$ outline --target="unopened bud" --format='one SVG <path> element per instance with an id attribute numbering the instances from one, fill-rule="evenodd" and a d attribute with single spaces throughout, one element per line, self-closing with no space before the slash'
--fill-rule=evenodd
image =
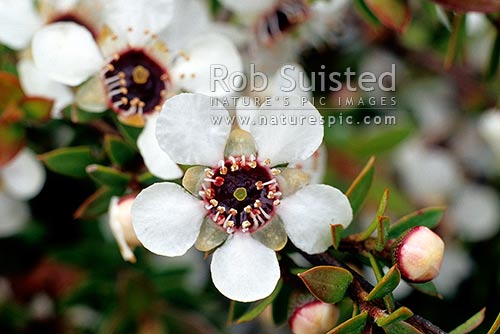
<path id="1" fill-rule="evenodd" d="M 293 334 L 323 334 L 334 328 L 338 322 L 339 316 L 339 311 L 336 305 L 324 303 L 320 301 L 316 300 L 305 304 L 295 310 L 289 321 L 290 328 Z"/>
<path id="2" fill-rule="evenodd" d="M 119 198 L 113 197 L 110 203 L 109 212 L 109 223 L 113 234 L 118 244 L 122 256 L 125 261 L 135 262 L 135 257 L 132 251 L 136 246 L 140 245 L 132 225 L 131 208 L 136 196 L 134 195 L 129 195 Z"/>
<path id="3" fill-rule="evenodd" d="M 431 280 L 438 276 L 442 262 L 444 253 L 444 242 L 438 235 L 428 228 L 424 226 L 417 226 L 408 231 L 397 244 L 394 253 L 394 259 L 403 277 L 407 280 L 413 282 L 426 282 Z"/>

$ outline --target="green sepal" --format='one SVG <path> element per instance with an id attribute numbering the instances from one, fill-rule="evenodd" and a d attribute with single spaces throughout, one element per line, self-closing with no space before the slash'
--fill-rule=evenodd
<path id="1" fill-rule="evenodd" d="M 121 122 L 115 117 L 115 123 L 120 133 L 124 138 L 127 142 L 129 144 L 135 148 L 136 146 L 137 148 L 137 140 L 139 136 L 143 129 L 143 128 L 126 125 Z"/>
<path id="2" fill-rule="evenodd" d="M 62 110 L 62 115 L 63 113 L 64 118 L 71 120 L 71 122 L 84 124 L 103 118 L 106 112 L 98 113 L 92 112 L 88 112 L 79 108 L 75 105 L 70 105 Z"/>
<path id="3" fill-rule="evenodd" d="M 24 115 L 24 120 L 28 121 L 37 122 L 43 122 L 47 121 L 51 119 L 51 112 L 54 102 L 53 100 L 43 98 L 39 97 L 25 97 L 20 101 L 20 106 L 23 111 Z"/>
<path id="4" fill-rule="evenodd" d="M 63 175 L 78 178 L 82 178 L 87 176 L 86 167 L 97 162 L 97 160 L 94 156 L 90 147 L 84 146 L 77 147 L 70 147 L 57 149 L 46 153 L 40 156 L 40 158 L 50 170 Z"/>
<path id="5" fill-rule="evenodd" d="M 343 299 L 348 288 L 353 279 L 352 274 L 347 270 L 339 267 L 331 266 L 317 266 L 299 274 L 298 275 L 312 294 L 320 300 L 326 303 L 336 303 Z"/>

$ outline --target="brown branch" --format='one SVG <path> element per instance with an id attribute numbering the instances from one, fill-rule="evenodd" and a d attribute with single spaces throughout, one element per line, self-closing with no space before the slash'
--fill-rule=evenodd
<path id="1" fill-rule="evenodd" d="M 366 295 L 373 289 L 373 286 L 367 281 L 360 274 L 350 267 L 334 258 L 327 252 L 315 255 L 311 255 L 301 252 L 301 253 L 312 265 L 329 265 L 343 268 L 349 271 L 353 276 L 353 280 L 347 292 L 350 297 L 358 306 L 362 310 L 366 311 L 373 317 L 387 312 L 382 302 L 377 300 L 369 302 L 365 300 Z M 412 317 L 406 320 L 412 326 L 426 334 L 447 334 L 447 333 L 423 317 L 414 314 Z"/>

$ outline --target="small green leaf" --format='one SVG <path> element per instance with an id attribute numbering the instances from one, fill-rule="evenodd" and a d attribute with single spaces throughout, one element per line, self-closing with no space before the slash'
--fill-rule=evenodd
<path id="1" fill-rule="evenodd" d="M 390 221 L 389 217 L 385 216 L 379 216 L 378 220 L 378 224 L 377 231 L 378 231 L 377 236 L 375 249 L 378 251 L 382 251 L 385 247 L 390 227 Z"/>
<path id="2" fill-rule="evenodd" d="M 312 294 L 321 301 L 328 303 L 336 303 L 343 299 L 348 287 L 354 278 L 351 273 L 345 269 L 333 266 L 317 266 L 306 271 L 298 275 Z"/>
<path id="3" fill-rule="evenodd" d="M 119 196 L 121 192 L 117 192 L 116 190 L 105 187 L 101 187 L 93 194 L 83 202 L 74 214 L 74 219 L 89 219 L 94 218 L 98 216 L 107 212 L 111 198 L 114 196 Z"/>
<path id="4" fill-rule="evenodd" d="M 395 323 L 403 321 L 413 316 L 413 312 L 404 306 L 397 309 L 397 310 L 390 314 L 384 317 L 381 317 L 377 319 L 376 320 L 377 325 L 381 327 L 387 326 Z"/>
<path id="5" fill-rule="evenodd" d="M 51 112 L 54 102 L 53 100 L 37 97 L 24 97 L 20 103 L 20 107 L 21 107 L 24 113 L 24 119 L 29 121 L 42 122 L 49 120 L 51 115 Z"/>
<path id="6" fill-rule="evenodd" d="M 500 327 L 500 314 L 499 314 L 496 319 L 492 326 L 487 333 L 488 334 L 496 334 L 498 330 Z"/>
<path id="7" fill-rule="evenodd" d="M 367 196 L 369 190 L 373 179 L 374 169 L 374 165 L 375 157 L 372 156 L 367 163 L 361 172 L 356 178 L 351 185 L 347 191 L 346 194 L 349 199 L 354 213 L 358 212 Z"/>
<path id="8" fill-rule="evenodd" d="M 389 234 L 389 238 L 392 239 L 397 238 L 403 234 L 410 229 L 416 226 L 425 226 L 431 229 L 435 228 L 440 221 L 444 213 L 445 209 L 444 207 L 429 207 L 419 210 L 418 210 L 401 218 L 396 222 L 392 225 Z"/>
<path id="9" fill-rule="evenodd" d="M 90 177 L 100 185 L 105 185 L 110 187 L 125 188 L 130 181 L 131 180 L 131 176 L 121 172 L 117 169 L 105 166 L 95 164 L 87 166 L 86 170 Z"/>
<path id="10" fill-rule="evenodd" d="M 400 281 L 401 277 L 400 273 L 395 264 L 384 276 L 372 290 L 366 298 L 367 302 L 376 299 L 381 298 L 391 293 L 398 285 Z"/>
<path id="11" fill-rule="evenodd" d="M 240 317 L 236 322 L 238 324 L 251 321 L 253 320 L 261 314 L 265 309 L 268 306 L 273 302 L 278 295 L 282 287 L 282 281 L 280 280 L 277 285 L 272 294 L 261 301 Z"/>
<path id="12" fill-rule="evenodd" d="M 288 312 L 290 301 L 290 297 L 293 291 L 293 289 L 290 284 L 284 284 L 280 290 L 274 301 L 272 305 L 272 314 L 273 320 L 275 324 L 279 324 L 283 323 L 288 320 Z"/>
<path id="13" fill-rule="evenodd" d="M 383 327 L 384 331 L 388 334 L 425 334 L 411 325 L 406 322 L 402 321 L 394 323 L 387 325 Z"/>
<path id="14" fill-rule="evenodd" d="M 359 334 L 363 333 L 364 328 L 365 328 L 368 316 L 368 312 L 363 312 L 358 315 L 350 319 L 339 325 L 326 334 Z"/>
<path id="15" fill-rule="evenodd" d="M 338 247 L 342 238 L 343 233 L 344 229 L 343 225 L 339 224 L 331 224 L 330 227 L 331 227 L 331 231 L 333 243 L 333 247 L 336 249 L 338 249 Z"/>
<path id="16" fill-rule="evenodd" d="M 409 5 L 406 0 L 365 0 L 366 5 L 382 24 L 387 27 L 395 30 L 401 33 L 405 31 L 411 19 L 411 14 Z"/>
<path id="17" fill-rule="evenodd" d="M 106 135 L 105 137 L 104 148 L 106 152 L 112 163 L 118 166 L 122 166 L 134 158 L 136 154 L 136 152 L 133 147 L 132 147 L 120 138 L 116 136 Z"/>
<path id="18" fill-rule="evenodd" d="M 427 295 L 435 297 L 441 299 L 444 297 L 440 294 L 432 281 L 428 281 L 430 282 L 420 283 L 410 283 L 411 286 L 418 291 Z"/>
<path id="19" fill-rule="evenodd" d="M 82 146 L 76 147 L 62 148 L 51 151 L 40 156 L 40 158 L 50 170 L 60 174 L 77 178 L 82 178 L 87 176 L 86 170 L 87 166 L 96 162 L 96 160 L 93 155 L 90 147 Z"/>
<path id="20" fill-rule="evenodd" d="M 71 105 L 62 110 L 62 114 L 63 114 L 65 118 L 70 120 L 74 123 L 78 123 L 82 124 L 97 120 L 103 117 L 105 114 L 104 112 L 100 113 L 89 112 L 81 109 L 79 108 L 75 105 Z"/>
<path id="21" fill-rule="evenodd" d="M 488 65 L 485 75 L 487 79 L 493 79 L 496 75 L 498 71 L 499 64 L 500 58 L 500 33 L 496 32 L 495 40 L 492 48 Z"/>
<path id="22" fill-rule="evenodd" d="M 477 328 L 480 324 L 484 321 L 486 308 L 483 308 L 469 319 L 465 322 L 450 332 L 450 334 L 465 334 L 470 332 Z"/>

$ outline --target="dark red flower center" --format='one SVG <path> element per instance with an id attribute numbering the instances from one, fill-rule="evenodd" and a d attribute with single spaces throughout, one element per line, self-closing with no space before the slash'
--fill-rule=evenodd
<path id="1" fill-rule="evenodd" d="M 136 114 L 143 115 L 157 110 L 161 110 L 161 106 L 166 98 L 169 82 L 167 70 L 153 59 L 141 49 L 130 49 L 121 54 L 116 54 L 113 59 L 106 67 L 103 79 L 108 95 L 110 107 L 117 113 L 123 116 L 131 116 Z"/>
<path id="2" fill-rule="evenodd" d="M 273 218 L 275 213 L 275 207 L 280 204 L 281 193 L 275 175 L 279 172 L 256 160 L 254 156 L 248 157 L 242 156 L 240 157 L 230 157 L 225 161 L 221 161 L 218 167 L 207 170 L 200 194 L 206 203 L 206 208 L 209 212 L 209 216 L 217 225 L 222 227 L 229 233 L 239 230 L 246 232 L 253 232 Z"/>
<path id="3" fill-rule="evenodd" d="M 307 20 L 310 14 L 310 9 L 305 0 L 282 0 L 270 11 L 261 17 L 256 26 L 257 39 L 264 44 L 271 44 L 277 40 L 286 32 Z"/>

